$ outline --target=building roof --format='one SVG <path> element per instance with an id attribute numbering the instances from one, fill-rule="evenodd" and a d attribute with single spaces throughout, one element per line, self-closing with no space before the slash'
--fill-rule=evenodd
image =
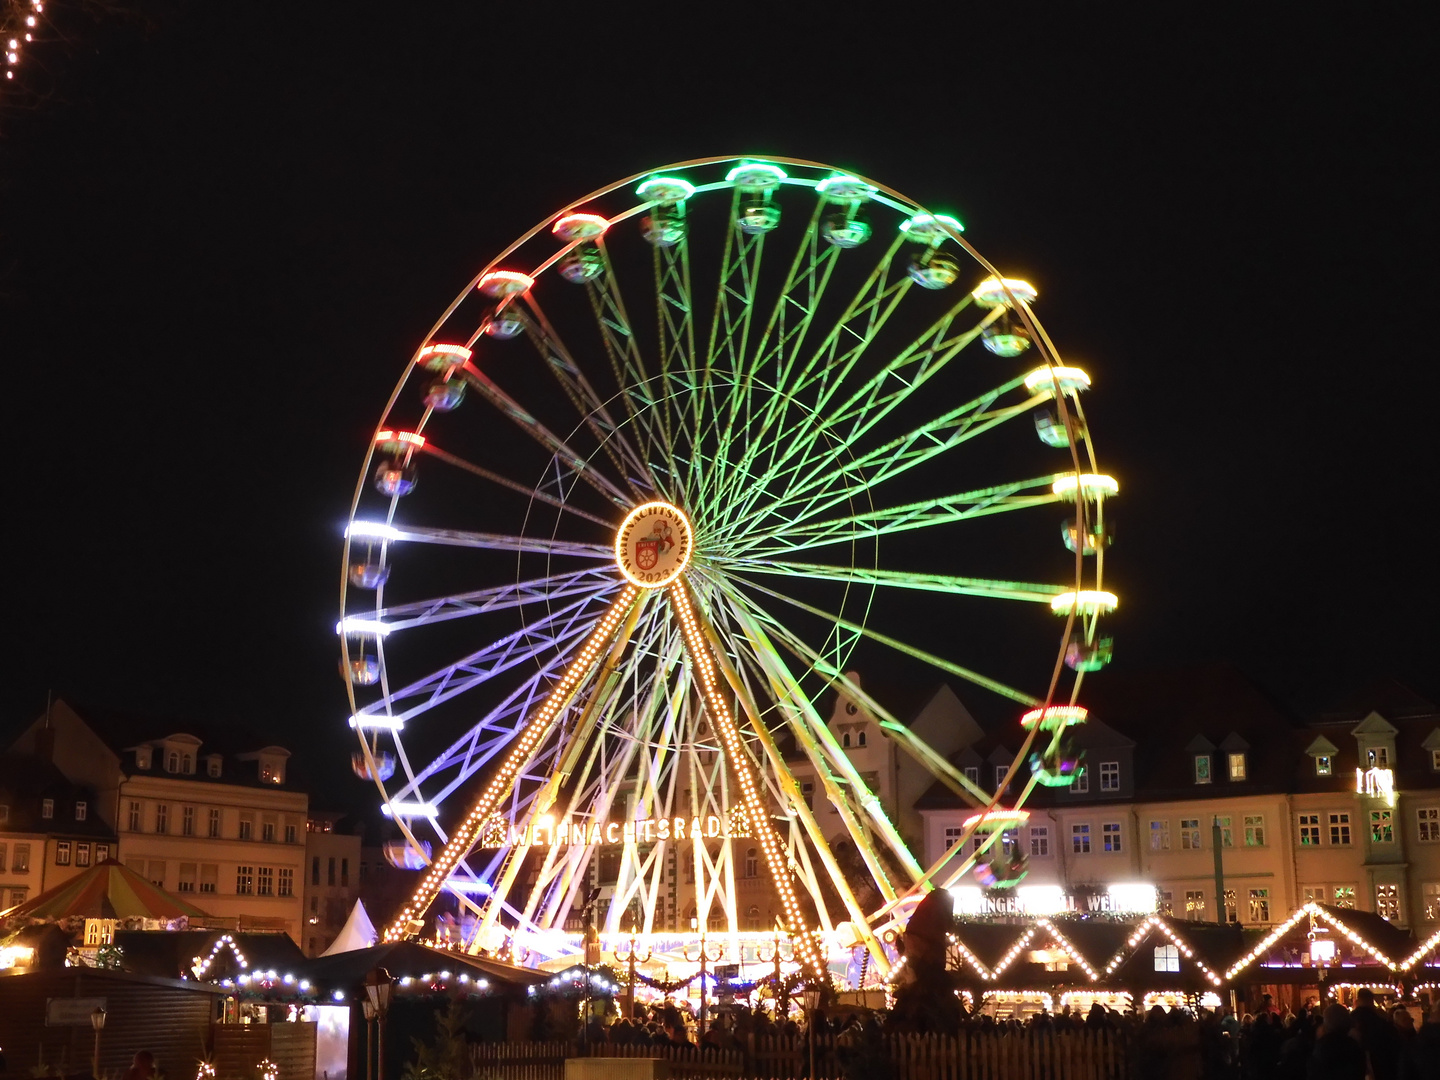
<path id="1" fill-rule="evenodd" d="M 115 860 L 107 859 L 82 873 L 30 899 L 5 913 L 8 921 L 57 921 L 73 918 L 99 918 L 114 919 L 139 918 L 168 920 L 191 916 L 205 916 L 205 912 L 163 890 Z"/>
<path id="2" fill-rule="evenodd" d="M 289 971 L 304 960 L 304 954 L 287 934 L 206 930 L 164 931 L 125 931 L 115 932 L 114 943 L 120 947 L 126 971 L 175 979 L 198 978 L 193 966 L 215 955 L 214 971 L 229 974 L 250 970 Z"/>
<path id="3" fill-rule="evenodd" d="M 98 814 L 94 791 L 73 783 L 51 762 L 37 756 L 0 752 L 0 804 L 9 807 L 6 819 L 0 826 L 0 832 L 42 834 L 67 838 L 113 840 L 114 835 Z M 94 812 L 87 814 L 85 820 L 75 821 L 75 803 L 85 801 Z M 55 801 L 54 816 L 45 819 L 42 814 L 42 801 L 47 798 Z"/>

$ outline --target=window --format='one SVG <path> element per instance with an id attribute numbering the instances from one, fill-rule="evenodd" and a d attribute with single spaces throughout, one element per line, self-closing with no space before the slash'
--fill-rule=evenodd
<path id="1" fill-rule="evenodd" d="M 1393 830 L 1393 812 L 1388 809 L 1370 811 L 1371 838 L 1373 843 L 1392 843 L 1394 839 Z"/>
<path id="2" fill-rule="evenodd" d="M 349 884 L 349 863 L 348 858 L 341 858 L 341 864 L 340 885 L 347 888 Z"/>
<path id="3" fill-rule="evenodd" d="M 192 755 L 187 753 L 182 758 L 182 772 L 188 775 L 194 773 L 194 759 Z"/>
<path id="4" fill-rule="evenodd" d="M 1431 766 L 1433 771 L 1440 771 L 1440 747 L 1431 751 Z"/>
<path id="5" fill-rule="evenodd" d="M 1234 846 L 1233 830 L 1231 826 L 1232 818 L 1228 815 L 1216 815 L 1213 820 L 1214 824 L 1219 824 L 1221 833 L 1221 843 L 1224 848 L 1230 848 Z"/>
<path id="6" fill-rule="evenodd" d="M 320 882 L 320 861 L 319 856 L 313 856 L 311 867 L 311 882 L 312 886 L 319 886 Z"/>
<path id="7" fill-rule="evenodd" d="M 1203 891 L 1197 890 L 1187 890 L 1185 894 L 1186 899 L 1185 910 L 1185 917 L 1192 921 L 1204 921 L 1204 915 L 1206 903 Z"/>
<path id="8" fill-rule="evenodd" d="M 98 864 L 104 862 L 110 858 L 110 849 L 108 844 L 97 844 L 95 848 L 95 860 Z"/>
<path id="9" fill-rule="evenodd" d="M 257 883 L 257 895 L 264 896 L 274 896 L 274 868 L 262 866 L 258 868 Z"/>
<path id="10" fill-rule="evenodd" d="M 948 852 L 962 839 L 965 829 L 961 826 L 947 826 L 944 830 L 944 850 Z"/>
<path id="11" fill-rule="evenodd" d="M 1224 889 L 1225 922 L 1233 923 L 1238 922 L 1236 893 L 1234 889 Z"/>
<path id="12" fill-rule="evenodd" d="M 180 863 L 176 891 L 182 893 L 195 891 L 197 864 L 193 863 Z"/>
<path id="13" fill-rule="evenodd" d="M 13 873 L 29 873 L 29 864 L 30 844 L 15 844 L 11 869 Z"/>
<path id="14" fill-rule="evenodd" d="M 142 813 L 140 801 L 130 801 L 128 811 L 128 829 L 131 831 L 139 831 L 142 826 L 141 815 Z"/>
<path id="15" fill-rule="evenodd" d="M 1422 887 L 1422 901 L 1425 921 L 1430 922 L 1440 921 L 1440 882 L 1425 882 Z"/>
<path id="16" fill-rule="evenodd" d="M 747 909 L 745 919 L 745 929 L 755 931 L 763 930 L 763 922 L 759 906 L 752 905 Z"/>
<path id="17" fill-rule="evenodd" d="M 1334 906 L 1342 908 L 1355 909 L 1356 891 L 1354 885 L 1333 885 L 1332 890 L 1332 902 Z"/>
<path id="18" fill-rule="evenodd" d="M 965 766 L 962 771 L 966 779 L 978 786 L 979 771 L 978 766 Z"/>
<path id="19" fill-rule="evenodd" d="M 208 893 L 212 894 L 217 892 L 218 872 L 218 864 L 202 864 L 200 876 L 200 890 L 202 894 Z"/>
<path id="20" fill-rule="evenodd" d="M 23 903 L 27 895 L 27 890 L 23 888 L 15 889 L 10 889 L 10 906 L 13 907 Z"/>
<path id="21" fill-rule="evenodd" d="M 164 834 L 168 832 L 168 804 L 161 803 L 156 805 L 155 820 L 155 832 L 158 834 Z"/>
<path id="22" fill-rule="evenodd" d="M 327 886 L 333 886 L 336 884 L 336 860 L 333 856 L 328 859 L 327 876 Z"/>
<path id="23" fill-rule="evenodd" d="M 1329 814 L 1330 843 L 1334 845 L 1347 845 L 1351 844 L 1350 821 L 1350 816 L 1348 812 Z"/>
<path id="24" fill-rule="evenodd" d="M 1302 903 L 1329 903 L 1329 899 L 1327 887 L 1323 885 L 1316 886 L 1302 886 L 1301 890 L 1302 898 Z"/>
<path id="25" fill-rule="evenodd" d="M 848 749 L 851 745 L 851 736 L 849 732 L 845 732 L 842 736 L 842 746 Z"/>
<path id="26" fill-rule="evenodd" d="M 42 799 L 41 810 L 41 815 L 42 819 L 52 819 L 54 815 L 54 799 L 50 798 Z"/>
<path id="27" fill-rule="evenodd" d="M 1105 792 L 1115 792 L 1120 790 L 1119 763 L 1114 761 L 1107 761 L 1100 764 L 1099 774 L 1100 778 L 1100 791 Z"/>
<path id="28" fill-rule="evenodd" d="M 1174 943 L 1154 947 L 1154 970 L 1158 972 L 1179 972 L 1179 949 Z"/>
<path id="29" fill-rule="evenodd" d="M 277 895 L 283 897 L 294 897 L 294 870 L 290 868 L 280 868 L 278 872 L 278 878 Z"/>
<path id="30" fill-rule="evenodd" d="M 251 840 L 253 837 L 253 815 L 246 814 L 242 814 L 239 819 L 238 836 L 239 840 Z"/>
<path id="31" fill-rule="evenodd" d="M 182 836 L 194 836 L 194 812 L 195 808 L 192 806 L 184 806 L 182 809 Z"/>
<path id="32" fill-rule="evenodd" d="M 167 754 L 166 761 L 166 771 L 170 773 L 179 773 L 179 753 L 172 751 Z"/>
<path id="33" fill-rule="evenodd" d="M 75 865 L 78 867 L 87 867 L 91 865 L 92 848 L 90 843 L 86 842 L 81 842 L 76 844 L 75 855 Z"/>
<path id="34" fill-rule="evenodd" d="M 1265 828 L 1263 815 L 1244 815 L 1243 819 L 1244 829 L 1244 842 L 1246 847 L 1265 846 Z"/>
<path id="35" fill-rule="evenodd" d="M 1173 916 L 1173 894 L 1171 890 L 1158 889 L 1157 906 L 1158 913 L 1165 916 Z"/>
<path id="36" fill-rule="evenodd" d="M 1390 921 L 1398 920 L 1400 916 L 1400 903 L 1398 886 L 1393 884 L 1377 884 L 1375 891 L 1375 911 L 1383 918 Z"/>
<path id="37" fill-rule="evenodd" d="M 867 737 L 866 733 L 863 729 L 857 732 L 857 745 L 864 748 L 867 744 Z"/>
<path id="38" fill-rule="evenodd" d="M 1242 752 L 1232 752 L 1227 755 L 1229 778 L 1232 782 L 1237 781 L 1242 781 L 1246 779 L 1246 755 Z"/>
<path id="39" fill-rule="evenodd" d="M 296 842 L 297 834 L 296 826 L 293 824 L 286 824 L 284 828 L 284 842 L 288 844 L 293 844 Z"/>
<path id="40" fill-rule="evenodd" d="M 1418 829 L 1418 839 L 1425 842 L 1440 841 L 1440 808 L 1432 807 L 1417 809 Z"/>
<path id="41" fill-rule="evenodd" d="M 1072 851 L 1077 854 L 1088 854 L 1091 850 L 1090 823 L 1072 824 Z"/>
<path id="42" fill-rule="evenodd" d="M 242 865 L 237 867 L 236 876 L 236 893 L 240 895 L 250 895 L 254 893 L 254 867 Z"/>
<path id="43" fill-rule="evenodd" d="M 221 759 L 217 756 L 211 756 L 207 761 L 207 775 L 212 778 L 218 778 L 221 774 Z"/>
<path id="44" fill-rule="evenodd" d="M 1388 767 L 1389 763 L 1388 756 L 1388 748 L 1383 746 L 1368 749 L 1368 759 L 1370 767 L 1379 767 L 1383 768 Z"/>
<path id="45" fill-rule="evenodd" d="M 751 879 L 758 877 L 758 852 L 756 848 L 748 848 L 745 853 L 744 866 L 744 878 Z"/>
<path id="46" fill-rule="evenodd" d="M 1199 824 L 1199 819 L 1180 819 L 1181 845 L 1181 850 L 1201 850 L 1202 846 Z"/>
<path id="47" fill-rule="evenodd" d="M 87 820 L 88 814 L 88 803 L 85 801 L 77 801 L 75 805 L 74 818 L 78 822 Z"/>
<path id="48" fill-rule="evenodd" d="M 1103 850 L 1108 853 L 1117 853 L 1122 851 L 1122 844 L 1121 825 L 1117 822 L 1102 823 L 1102 830 Z"/>
<path id="49" fill-rule="evenodd" d="M 1031 856 L 1049 857 L 1049 831 L 1048 826 L 1033 826 L 1029 828 L 1030 840 L 1030 852 Z"/>
<path id="50" fill-rule="evenodd" d="M 211 838 L 219 838 L 221 834 L 221 811 L 217 808 L 211 808 L 208 812 L 208 826 L 207 835 Z"/>
<path id="51" fill-rule="evenodd" d="M 1171 846 L 1170 825 L 1169 820 L 1151 820 L 1149 824 L 1150 830 L 1150 851 L 1169 851 Z"/>
<path id="52" fill-rule="evenodd" d="M 165 861 L 149 860 L 147 867 L 147 876 L 151 883 L 160 888 L 165 888 L 166 866 Z"/>
<path id="53" fill-rule="evenodd" d="M 136 749 L 136 765 L 139 770 L 147 770 L 151 768 L 152 751 L 150 747 L 140 747 Z"/>
<path id="54" fill-rule="evenodd" d="M 1315 758 L 1315 771 L 1317 776 L 1328 776 L 1332 775 L 1333 767 L 1332 757 L 1328 755 L 1317 755 Z"/>
<path id="55" fill-rule="evenodd" d="M 57 866 L 69 866 L 71 863 L 71 843 L 68 841 L 59 841 L 56 846 L 56 852 L 55 861 Z"/>
<path id="56" fill-rule="evenodd" d="M 1320 814 L 1316 813 L 1299 815 L 1299 842 L 1301 846 L 1319 846 L 1321 842 Z"/>
<path id="57" fill-rule="evenodd" d="M 272 821 L 267 821 L 262 823 L 262 840 L 266 842 L 274 842 L 276 838 L 276 823 Z"/>
<path id="58" fill-rule="evenodd" d="M 1073 794 L 1081 794 L 1088 793 L 1089 789 L 1089 771 L 1082 768 L 1077 773 L 1074 780 L 1068 790 Z"/>
<path id="59" fill-rule="evenodd" d="M 1197 754 L 1194 758 L 1194 776 L 1196 784 L 1211 784 L 1211 759 L 1209 754 Z"/>
<path id="60" fill-rule="evenodd" d="M 1268 923 L 1270 919 L 1270 897 L 1268 888 L 1250 888 L 1249 893 L 1249 921 L 1253 923 Z"/>
<path id="61" fill-rule="evenodd" d="M 996 765 L 994 768 L 994 786 L 997 791 L 1002 787 L 1009 769 L 1008 765 Z"/>

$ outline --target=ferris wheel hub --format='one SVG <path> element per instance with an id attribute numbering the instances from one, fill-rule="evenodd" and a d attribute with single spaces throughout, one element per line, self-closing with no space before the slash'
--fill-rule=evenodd
<path id="1" fill-rule="evenodd" d="M 636 507 L 627 514 L 616 535 L 615 548 L 616 561 L 623 576 L 634 585 L 649 589 L 661 588 L 673 582 L 688 566 L 693 550 L 693 531 L 689 518 L 679 509 L 666 501 L 651 501 Z"/>

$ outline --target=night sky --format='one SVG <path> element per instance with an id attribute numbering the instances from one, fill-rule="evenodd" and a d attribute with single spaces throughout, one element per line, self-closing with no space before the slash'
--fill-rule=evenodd
<path id="1" fill-rule="evenodd" d="M 31 720 L 54 692 L 117 707 L 236 721 L 316 757 L 313 772 L 343 774 L 350 744 L 333 637 L 342 525 L 368 437 L 410 352 L 454 293 L 498 250 L 558 206 L 612 180 L 669 162 L 729 152 L 809 158 L 865 173 L 966 222 L 968 239 L 995 264 L 1040 286 L 1038 313 L 1062 350 L 1097 378 L 1086 404 L 1103 466 L 1121 480 L 1120 534 L 1108 570 L 1121 597 L 1114 673 L 1215 658 L 1230 661 L 1306 714 L 1384 675 L 1440 697 L 1435 546 L 1437 355 L 1423 316 L 1434 309 L 1436 226 L 1426 33 L 1395 14 L 1255 19 L 1259 5 L 1187 7 L 1188 15 L 1087 4 L 1082 16 L 955 5 L 859 20 L 807 5 L 719 6 L 673 17 L 545 4 L 167 4 L 76 12 L 54 0 L 55 24 L 0 99 L 0 360 L 3 364 L 9 629 L 0 689 L 0 731 Z"/>

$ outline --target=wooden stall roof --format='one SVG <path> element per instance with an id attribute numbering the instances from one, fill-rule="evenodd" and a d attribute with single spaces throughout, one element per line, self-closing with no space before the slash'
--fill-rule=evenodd
<path id="1" fill-rule="evenodd" d="M 306 960 L 302 951 L 287 934 L 206 930 L 181 931 L 116 931 L 113 942 L 120 947 L 125 969 L 137 973 L 175 979 L 205 979 L 212 982 L 249 970 L 291 971 Z M 193 970 L 197 957 L 202 962 L 214 956 L 207 969 L 198 974 Z"/>

